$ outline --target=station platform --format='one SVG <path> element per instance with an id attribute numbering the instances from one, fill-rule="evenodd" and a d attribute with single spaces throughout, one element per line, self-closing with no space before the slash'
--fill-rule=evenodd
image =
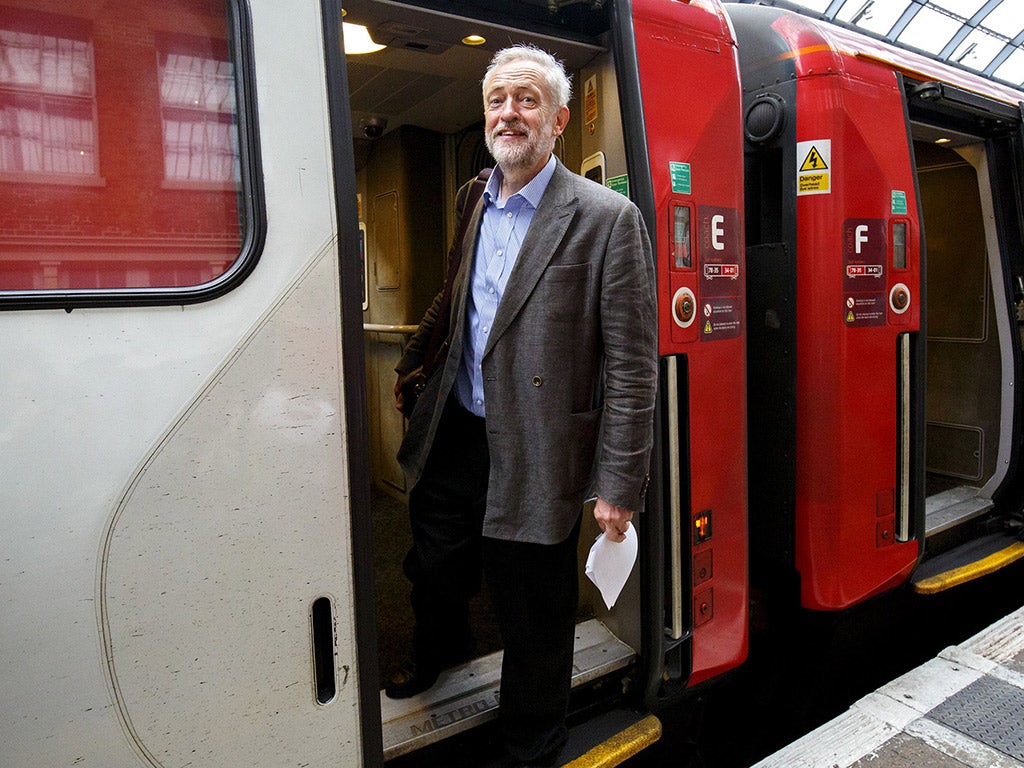
<path id="1" fill-rule="evenodd" d="M 856 702 L 846 712 L 756 764 L 753 768 L 1024 768 L 1024 607 L 957 646 L 948 647 L 933 659 Z"/>

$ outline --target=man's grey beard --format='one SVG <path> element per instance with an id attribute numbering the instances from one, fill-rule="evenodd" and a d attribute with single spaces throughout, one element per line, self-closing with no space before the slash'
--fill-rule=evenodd
<path id="1" fill-rule="evenodd" d="M 503 170 L 513 170 L 532 167 L 539 160 L 542 153 L 539 148 L 535 132 L 518 121 L 514 123 L 499 124 L 492 132 L 485 132 L 485 143 L 488 150 Z M 523 129 L 527 130 L 526 141 L 521 145 L 511 147 L 496 141 L 493 133 L 508 129 Z"/>

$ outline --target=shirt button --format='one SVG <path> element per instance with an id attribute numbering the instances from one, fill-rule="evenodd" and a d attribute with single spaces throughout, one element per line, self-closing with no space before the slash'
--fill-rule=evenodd
<path id="1" fill-rule="evenodd" d="M 496 251 L 496 255 L 498 256 L 502 256 L 503 255 L 503 251 L 499 249 L 499 250 Z"/>
<path id="2" fill-rule="evenodd" d="M 542 377 L 538 376 L 534 376 L 532 380 L 533 386 L 538 387 L 542 386 L 543 381 Z"/>

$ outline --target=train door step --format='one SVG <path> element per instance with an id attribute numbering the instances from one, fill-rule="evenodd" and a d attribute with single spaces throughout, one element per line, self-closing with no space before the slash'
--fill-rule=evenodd
<path id="1" fill-rule="evenodd" d="M 952 488 L 926 498 L 926 536 L 931 536 L 942 532 L 985 513 L 993 508 L 993 501 L 978 495 L 978 489 L 964 486 Z"/>
<path id="2" fill-rule="evenodd" d="M 1024 557 L 1024 544 L 1013 530 L 992 534 L 972 540 L 924 562 L 913 575 L 911 581 L 914 591 L 923 594 L 935 594 L 991 573 Z"/>
<path id="3" fill-rule="evenodd" d="M 381 691 L 382 727 L 385 759 L 390 760 L 492 720 L 497 716 L 502 651 L 498 651 L 443 672 L 434 687 L 422 694 L 403 700 L 391 700 Z M 629 666 L 636 657 L 635 651 L 612 634 L 600 621 L 593 619 L 577 625 L 574 653 L 573 688 Z"/>

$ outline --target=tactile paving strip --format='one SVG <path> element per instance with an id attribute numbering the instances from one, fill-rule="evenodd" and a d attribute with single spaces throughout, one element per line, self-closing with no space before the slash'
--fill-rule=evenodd
<path id="1" fill-rule="evenodd" d="M 928 717 L 1018 760 L 1024 761 L 1024 690 L 992 677 L 984 676 L 928 712 Z"/>

